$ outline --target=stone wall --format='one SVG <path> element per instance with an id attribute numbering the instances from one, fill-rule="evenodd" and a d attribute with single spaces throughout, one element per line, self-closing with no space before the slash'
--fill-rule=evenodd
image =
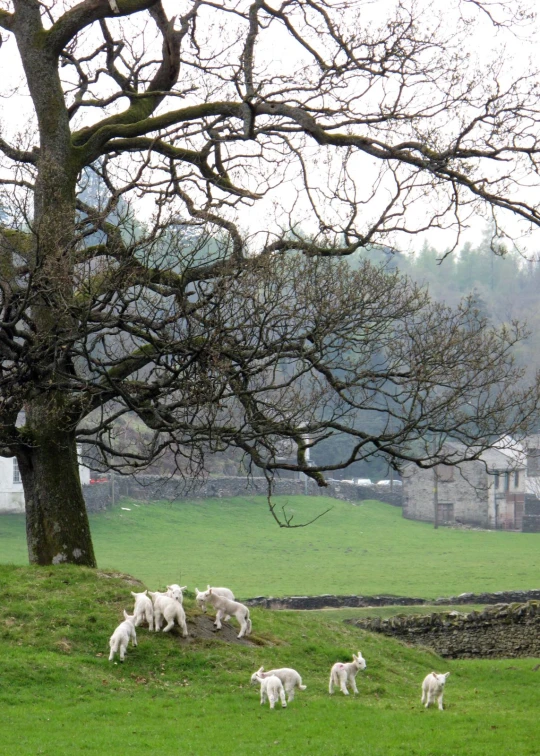
<path id="1" fill-rule="evenodd" d="M 384 620 L 379 618 L 345 621 L 362 629 L 387 635 L 413 645 L 427 646 L 443 657 L 452 658 L 500 658 L 540 656 L 540 601 L 530 601 L 525 603 L 500 604 L 488 607 L 480 612 L 475 611 L 465 614 L 456 611 L 419 616 L 397 616 Z"/>
<path id="2" fill-rule="evenodd" d="M 177 477 L 162 478 L 158 476 L 146 475 L 142 476 L 115 477 L 116 494 L 140 500 L 152 501 L 162 499 L 177 500 L 186 499 L 223 498 L 254 495 L 267 495 L 267 480 L 263 477 L 210 477 L 204 480 L 187 480 Z M 321 488 L 313 481 L 276 478 L 273 485 L 273 494 L 289 496 L 307 494 L 311 496 L 327 496 L 338 499 L 353 502 L 371 499 L 375 499 L 398 506 L 401 504 L 401 491 L 381 491 L 371 486 L 360 486 L 343 482 L 332 482 L 326 487 Z"/>
<path id="3" fill-rule="evenodd" d="M 483 604 L 492 605 L 533 600 L 540 601 L 540 590 L 533 590 L 526 591 L 511 591 L 479 594 L 465 593 L 456 596 L 433 599 L 387 595 L 370 596 L 356 595 L 340 596 L 331 594 L 315 596 L 299 596 L 275 598 L 271 597 L 259 597 L 247 599 L 243 602 L 249 605 L 270 609 L 312 610 L 327 608 L 359 607 L 400 606 L 429 605 L 460 605 Z"/>
<path id="4" fill-rule="evenodd" d="M 525 503 L 522 530 L 525 532 L 540 532 L 540 501 L 535 496 L 527 495 L 525 498 Z"/>
<path id="5" fill-rule="evenodd" d="M 104 510 L 110 506 L 112 501 L 111 488 L 110 483 L 95 483 L 97 484 L 85 485 L 82 486 L 83 494 L 85 501 L 87 511 L 92 513 Z"/>

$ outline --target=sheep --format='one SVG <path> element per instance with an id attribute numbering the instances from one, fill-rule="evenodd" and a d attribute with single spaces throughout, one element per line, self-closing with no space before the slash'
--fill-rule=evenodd
<path id="1" fill-rule="evenodd" d="M 146 590 L 140 593 L 131 592 L 131 595 L 135 598 L 134 615 L 135 620 L 134 623 L 135 627 L 139 626 L 145 620 L 148 624 L 150 632 L 154 630 L 153 623 L 154 618 L 153 605 L 151 600 L 147 594 Z"/>
<path id="2" fill-rule="evenodd" d="M 353 662 L 347 663 L 336 663 L 332 666 L 329 683 L 329 693 L 333 695 L 333 686 L 338 684 L 344 695 L 349 695 L 347 688 L 347 682 L 351 685 L 353 691 L 356 695 L 358 692 L 355 679 L 359 670 L 363 670 L 367 667 L 365 659 L 362 656 L 360 650 L 357 655 L 353 654 Z"/>
<path id="3" fill-rule="evenodd" d="M 445 684 L 450 672 L 439 674 L 432 672 L 426 676 L 422 684 L 422 692 L 421 703 L 424 704 L 427 709 L 431 703 L 434 703 L 436 697 L 437 698 L 439 710 L 443 711 L 443 696 Z"/>
<path id="4" fill-rule="evenodd" d="M 281 679 L 276 675 L 267 673 L 264 677 L 255 673 L 252 677 L 252 682 L 255 677 L 257 682 L 260 682 L 260 696 L 261 694 L 260 702 L 262 706 L 268 698 L 271 709 L 274 709 L 275 704 L 279 698 L 284 709 L 288 706 L 285 697 L 285 690 Z"/>
<path id="5" fill-rule="evenodd" d="M 302 679 L 299 673 L 295 670 L 291 668 L 283 668 L 275 669 L 265 672 L 262 666 L 251 676 L 251 685 L 255 684 L 260 681 L 261 678 L 266 678 L 273 675 L 279 678 L 283 685 L 288 698 L 289 704 L 294 698 L 294 694 L 296 686 L 300 690 L 305 690 L 306 686 L 302 684 Z"/>
<path id="6" fill-rule="evenodd" d="M 113 661 L 115 653 L 119 653 L 120 661 L 124 662 L 125 654 L 130 638 L 132 641 L 132 645 L 136 647 L 137 643 L 134 621 L 135 617 L 129 615 L 123 610 L 124 620 L 114 631 L 109 641 L 110 650 L 109 661 Z"/>
<path id="7" fill-rule="evenodd" d="M 187 638 L 188 634 L 185 612 L 182 605 L 175 599 L 162 593 L 149 591 L 149 594 L 152 599 L 154 606 L 154 617 L 155 631 L 158 632 L 161 627 L 161 620 L 163 616 L 167 623 L 162 632 L 169 632 L 173 627 L 175 620 L 182 629 L 182 636 Z"/>
<path id="8" fill-rule="evenodd" d="M 225 587 L 212 587 L 213 592 L 218 595 L 229 599 L 234 601 L 235 597 L 232 591 Z M 203 597 L 205 593 L 199 592 L 198 588 L 195 588 L 196 596 L 196 601 L 199 607 L 204 611 L 206 611 L 206 603 Z M 209 584 L 206 589 L 209 590 L 211 586 Z M 229 619 L 229 617 L 224 617 L 225 620 Z"/>
<path id="9" fill-rule="evenodd" d="M 180 586 L 176 584 L 172 584 L 167 586 L 166 595 L 173 598 L 182 604 L 183 602 L 183 592 L 187 590 L 187 586 Z"/>
<path id="10" fill-rule="evenodd" d="M 199 601 L 212 604 L 217 611 L 214 624 L 217 630 L 222 629 L 221 619 L 229 617 L 234 615 L 240 624 L 240 634 L 236 637 L 241 638 L 251 633 L 252 627 L 249 610 L 245 605 L 214 593 L 214 589 L 210 586 L 204 593 L 198 593 L 198 597 Z"/>

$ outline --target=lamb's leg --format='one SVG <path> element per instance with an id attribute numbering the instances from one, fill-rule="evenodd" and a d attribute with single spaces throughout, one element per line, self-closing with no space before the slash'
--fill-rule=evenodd
<path id="1" fill-rule="evenodd" d="M 340 688 L 344 695 L 349 695 L 349 691 L 347 690 L 346 683 L 347 680 L 346 675 L 342 675 L 344 676 L 339 676 Z"/>
<path id="2" fill-rule="evenodd" d="M 237 616 L 237 618 L 240 623 L 240 632 L 237 637 L 237 638 L 241 639 L 245 635 L 248 628 L 248 626 L 247 622 L 245 618 L 240 616 Z"/>
<path id="3" fill-rule="evenodd" d="M 279 694 L 281 702 L 283 708 L 285 708 L 287 707 L 287 703 L 285 697 L 285 693 L 284 688 L 281 688 L 279 692 Z"/>
<path id="4" fill-rule="evenodd" d="M 134 628 L 131 634 L 132 645 L 135 647 L 137 646 L 137 639 L 135 630 Z"/>
<path id="5" fill-rule="evenodd" d="M 125 654 L 127 646 L 127 642 L 122 641 L 120 645 L 119 654 L 121 663 L 122 662 L 124 662 Z"/>
<path id="6" fill-rule="evenodd" d="M 174 618 L 170 619 L 167 624 L 163 629 L 163 632 L 168 632 L 173 628 L 174 624 Z"/>
<path id="7" fill-rule="evenodd" d="M 287 690 L 288 698 L 288 702 L 290 702 L 294 700 L 294 687 L 291 688 Z"/>
<path id="8" fill-rule="evenodd" d="M 333 693 L 334 677 L 332 672 L 331 671 L 329 682 L 329 694 L 332 695 Z"/>
<path id="9" fill-rule="evenodd" d="M 425 690 L 423 687 L 422 692 L 421 703 L 424 704 L 427 697 L 427 695 Z"/>
<path id="10" fill-rule="evenodd" d="M 188 637 L 188 633 L 187 624 L 185 619 L 186 618 L 182 619 L 180 623 L 179 623 L 182 629 L 182 637 Z"/>
<path id="11" fill-rule="evenodd" d="M 273 694 L 271 693 L 270 692 L 269 697 L 270 709 L 274 709 L 276 700 Z"/>
<path id="12" fill-rule="evenodd" d="M 261 686 L 261 697 L 260 702 L 262 706 L 265 703 L 266 699 L 266 695 L 265 690 L 263 686 Z"/>
<path id="13" fill-rule="evenodd" d="M 147 615 L 147 620 L 149 628 L 150 631 L 152 632 L 154 628 L 153 625 L 154 625 L 153 620 L 153 614 L 152 616 L 149 612 Z"/>
<path id="14" fill-rule="evenodd" d="M 443 706 L 443 693 L 441 693 L 438 697 L 437 702 L 438 700 L 438 709 L 442 711 L 444 707 Z"/>
<path id="15" fill-rule="evenodd" d="M 162 615 L 159 611 L 155 611 L 154 620 L 154 627 L 156 633 L 160 630 L 161 624 Z"/>
<path id="16" fill-rule="evenodd" d="M 356 680 L 354 676 L 352 676 L 350 681 L 351 681 L 353 692 L 356 694 L 358 694 L 358 690 L 356 684 Z"/>
<path id="17" fill-rule="evenodd" d="M 113 661 L 114 659 L 115 651 L 116 653 L 118 649 L 116 644 L 111 643 L 110 646 L 110 650 L 109 661 Z"/>
<path id="18" fill-rule="evenodd" d="M 214 624 L 217 630 L 222 629 L 221 618 L 223 617 L 223 613 L 221 609 L 217 609 L 216 617 L 214 623 Z"/>

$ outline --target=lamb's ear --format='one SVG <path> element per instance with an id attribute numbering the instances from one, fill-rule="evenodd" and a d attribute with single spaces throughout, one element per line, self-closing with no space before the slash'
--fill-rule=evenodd
<path id="1" fill-rule="evenodd" d="M 166 588 L 166 590 L 168 590 L 172 587 L 168 585 L 167 585 Z"/>
<path id="2" fill-rule="evenodd" d="M 188 588 L 187 584 L 186 586 L 182 586 L 180 587 L 181 591 L 186 591 Z"/>
<path id="3" fill-rule="evenodd" d="M 209 583 L 207 586 L 207 590 L 209 590 L 211 587 Z"/>
<path id="4" fill-rule="evenodd" d="M 130 592 L 133 597 L 136 598 L 138 594 L 133 592 L 132 590 L 131 592 Z"/>
<path id="5" fill-rule="evenodd" d="M 209 591 L 207 591 L 209 595 L 212 594 L 212 589 L 209 585 L 208 590 Z"/>
<path id="6" fill-rule="evenodd" d="M 124 608 L 123 613 L 125 619 L 126 621 L 129 617 L 129 616 L 126 610 Z"/>
<path id="7" fill-rule="evenodd" d="M 262 674 L 260 673 L 264 672 L 264 668 L 262 665 L 257 672 L 257 674 Z"/>
<path id="8" fill-rule="evenodd" d="M 196 586 L 195 590 L 196 594 L 199 594 L 199 590 Z"/>
<path id="9" fill-rule="evenodd" d="M 144 595 L 148 595 L 148 589 L 146 589 L 143 593 Z"/>
<path id="10" fill-rule="evenodd" d="M 450 676 L 450 672 L 448 672 L 444 674 L 445 680 Z"/>

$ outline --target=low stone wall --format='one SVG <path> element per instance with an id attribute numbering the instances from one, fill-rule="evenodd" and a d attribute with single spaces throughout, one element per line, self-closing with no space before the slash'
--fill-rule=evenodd
<path id="1" fill-rule="evenodd" d="M 325 608 L 399 606 L 430 605 L 458 605 L 483 604 L 492 605 L 515 602 L 525 602 L 531 600 L 540 601 L 540 588 L 527 591 L 513 591 L 475 594 L 471 593 L 463 593 L 458 596 L 429 599 L 388 595 L 367 596 L 357 595 L 340 595 L 299 596 L 275 598 L 271 597 L 261 597 L 251 598 L 244 601 L 248 605 L 277 610 L 312 610 Z"/>
<path id="2" fill-rule="evenodd" d="M 443 657 L 452 658 L 503 658 L 540 656 L 540 601 L 530 601 L 525 603 L 500 604 L 488 607 L 480 612 L 474 611 L 468 614 L 463 614 L 457 611 L 419 616 L 397 616 L 384 620 L 377 618 L 366 620 L 346 620 L 347 624 L 352 624 L 361 629 L 384 634 L 413 645 L 427 646 Z"/>
<path id="3" fill-rule="evenodd" d="M 149 501 L 162 499 L 177 500 L 187 499 L 222 498 L 251 495 L 267 495 L 267 480 L 263 477 L 213 477 L 202 480 L 185 480 L 179 477 L 162 477 L 149 475 L 139 476 L 116 477 L 116 490 L 118 495 L 124 495 L 135 499 Z M 401 502 L 401 492 L 380 491 L 374 487 L 354 485 L 350 483 L 340 482 L 329 483 L 328 487 L 321 488 L 312 480 L 307 481 L 282 478 L 275 478 L 273 485 L 273 495 L 291 496 L 307 494 L 311 496 L 326 496 L 355 503 L 362 500 L 375 499 L 400 506 Z"/>
<path id="4" fill-rule="evenodd" d="M 111 487 L 109 483 L 95 483 L 97 484 L 83 485 L 82 487 L 87 511 L 92 513 L 107 509 L 110 505 L 112 500 L 111 491 Z"/>

